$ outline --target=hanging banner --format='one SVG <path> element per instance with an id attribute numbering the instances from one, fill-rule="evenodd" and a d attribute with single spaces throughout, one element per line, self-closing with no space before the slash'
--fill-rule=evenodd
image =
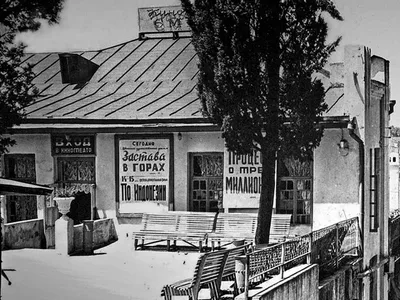
<path id="1" fill-rule="evenodd" d="M 118 165 L 119 171 L 117 184 L 119 189 L 118 198 L 121 207 L 126 204 L 141 202 L 163 202 L 166 206 L 169 200 L 170 170 L 170 140 L 167 138 L 158 138 L 153 138 L 120 139 L 118 149 Z"/>
<path id="2" fill-rule="evenodd" d="M 259 201 L 261 190 L 261 179 L 262 165 L 260 152 L 255 151 L 251 154 L 245 155 L 238 155 L 226 149 L 224 155 L 224 208 L 259 208 Z"/>

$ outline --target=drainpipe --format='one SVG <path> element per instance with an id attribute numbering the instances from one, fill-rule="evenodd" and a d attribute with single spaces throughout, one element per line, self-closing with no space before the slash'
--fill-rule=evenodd
<path id="1" fill-rule="evenodd" d="M 350 123 L 349 121 L 347 128 L 349 132 L 350 137 L 351 137 L 358 143 L 359 147 L 359 164 L 360 168 L 359 181 L 361 188 L 361 202 L 360 227 L 363 233 L 364 229 L 364 211 L 365 205 L 364 184 L 365 175 L 364 166 L 365 161 L 364 155 L 365 157 L 365 151 L 364 144 L 360 137 L 359 136 L 355 134 L 354 129 L 355 131 L 355 117 Z M 364 249 L 364 242 L 363 235 L 362 233 L 361 236 L 361 246 L 362 252 Z"/>

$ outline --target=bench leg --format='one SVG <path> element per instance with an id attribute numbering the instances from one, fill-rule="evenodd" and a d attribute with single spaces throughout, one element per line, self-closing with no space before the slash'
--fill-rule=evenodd
<path id="1" fill-rule="evenodd" d="M 167 240 L 167 251 L 170 251 L 170 240 Z"/>
<path id="2" fill-rule="evenodd" d="M 141 244 L 141 249 L 144 250 L 144 241 L 145 241 L 143 237 Z"/>
<path id="3" fill-rule="evenodd" d="M 136 250 L 138 246 L 138 239 L 135 238 L 134 241 L 134 249 L 132 250 Z"/>
<path id="4" fill-rule="evenodd" d="M 201 241 L 199 241 L 199 252 L 202 252 L 203 246 L 203 242 Z"/>

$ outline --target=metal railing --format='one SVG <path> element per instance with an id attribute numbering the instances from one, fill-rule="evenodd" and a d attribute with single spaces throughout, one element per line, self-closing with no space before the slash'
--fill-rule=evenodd
<path id="1" fill-rule="evenodd" d="M 244 293 L 244 299 L 248 299 L 248 292 L 251 287 L 265 281 L 273 275 L 279 275 L 282 279 L 284 276 L 284 271 L 302 263 L 314 263 L 319 264 L 320 270 L 320 274 L 328 274 L 338 269 L 342 264 L 347 256 L 360 256 L 360 231 L 357 217 L 356 217 L 313 232 L 309 234 L 258 250 L 249 253 L 244 256 L 238 258 L 236 275 L 244 274 L 239 281 L 237 279 L 239 291 Z M 243 284 L 239 283 L 243 280 Z"/>

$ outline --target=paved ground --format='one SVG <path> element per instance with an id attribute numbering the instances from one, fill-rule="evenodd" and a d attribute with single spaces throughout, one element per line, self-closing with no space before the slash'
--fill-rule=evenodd
<path id="1" fill-rule="evenodd" d="M 164 284 L 190 277 L 199 254 L 194 252 L 136 251 L 132 251 L 132 243 L 131 238 L 127 238 L 124 232 L 119 229 L 119 241 L 107 247 L 97 250 L 94 256 L 67 256 L 57 255 L 55 250 L 28 249 L 3 251 L 3 269 L 16 269 L 7 272 L 13 284 L 9 287 L 2 277 L 2 300 L 19 300 L 23 299 L 40 300 L 92 300 L 108 300 L 137 299 L 144 300 L 161 299 L 160 294 L 161 289 Z"/>

